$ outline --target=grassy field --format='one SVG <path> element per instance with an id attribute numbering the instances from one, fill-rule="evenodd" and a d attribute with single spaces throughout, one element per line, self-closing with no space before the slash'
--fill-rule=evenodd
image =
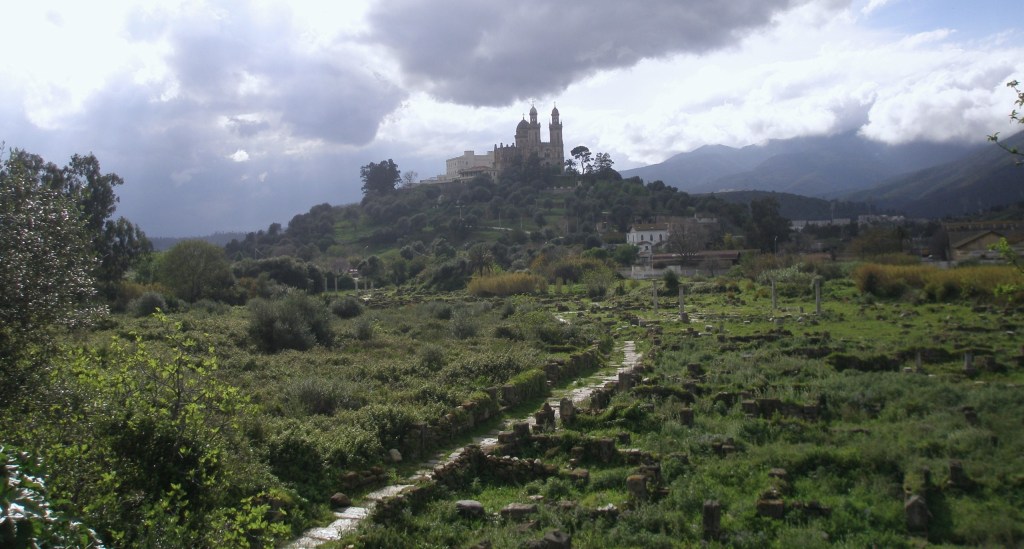
<path id="1" fill-rule="evenodd" d="M 899 299 L 864 292 L 846 270 L 834 269 L 822 287 L 821 313 L 817 315 L 810 273 L 778 272 L 775 308 L 766 279 L 724 278 L 682 280 L 688 322 L 679 321 L 678 293 L 659 281 L 658 310 L 653 310 L 652 282 L 613 281 L 606 297 L 595 301 L 587 284 L 550 284 L 538 295 L 488 299 L 399 288 L 360 294 L 290 295 L 237 308 L 211 302 L 152 316 L 113 315 L 95 330 L 67 339 L 65 354 L 43 373 L 50 380 L 8 413 L 5 442 L 40 459 L 55 508 L 95 529 L 99 538 L 114 546 L 250 547 L 279 545 L 332 518 L 330 496 L 340 491 L 357 500 L 372 490 L 407 479 L 424 460 L 536 410 L 549 394 L 578 386 L 576 379 L 623 359 L 622 343 L 632 340 L 643 355 L 643 378 L 556 431 L 508 444 L 442 483 L 424 483 L 409 500 L 388 505 L 335 546 L 390 547 L 519 547 L 557 531 L 571 536 L 573 547 L 818 546 L 1020 545 L 1024 531 L 1024 450 L 1020 305 L 948 288 L 942 298 L 906 284 Z M 482 518 L 463 518 L 454 502 L 476 499 L 487 512 Z M 500 510 L 512 503 L 536 505 L 536 511 L 515 519 L 500 518 Z M 703 507 L 710 500 L 721 506 L 718 530 L 705 529 Z M 929 521 L 918 525 L 904 507 L 923 498 Z"/>
<path id="2" fill-rule="evenodd" d="M 700 545 L 704 539 L 701 508 L 708 499 L 721 503 L 720 535 L 710 543 L 741 547 L 893 546 L 947 545 L 1016 546 L 1024 540 L 1024 451 L 1019 394 L 1023 375 L 1019 307 L 969 302 L 935 303 L 878 300 L 862 296 L 848 279 L 826 282 L 821 315 L 816 315 L 813 294 L 779 298 L 775 312 L 763 285 L 721 282 L 685 285 L 690 324 L 678 322 L 678 300 L 662 295 L 658 314 L 653 312 L 649 283 L 627 285 L 625 294 L 600 304 L 587 302 L 571 315 L 591 317 L 629 310 L 649 326 L 642 343 L 649 369 L 641 386 L 616 394 L 607 408 L 594 411 L 552 434 L 520 445 L 501 448 L 500 452 L 557 466 L 558 475 L 510 481 L 485 466 L 471 471 L 459 485 L 443 487 L 432 497 L 367 526 L 336 545 L 455 547 L 487 542 L 493 547 L 519 547 L 556 529 L 571 535 L 573 547 L 672 547 Z M 574 459 L 571 448 L 603 437 L 648 453 L 659 473 L 645 477 L 649 497 L 630 496 L 626 479 L 643 468 L 623 460 Z M 922 497 L 931 516 L 926 525 L 909 524 L 905 505 L 911 496 Z M 512 503 L 537 504 L 537 512 L 519 520 L 502 519 L 497 511 Z M 477 499 L 488 513 L 484 518 L 464 518 L 456 511 L 455 500 Z M 569 472 L 581 466 L 589 471 L 588 482 L 574 481 Z M 965 370 L 964 353 L 973 353 L 972 367 Z M 694 423 L 686 426 L 684 409 L 693 411 Z"/>

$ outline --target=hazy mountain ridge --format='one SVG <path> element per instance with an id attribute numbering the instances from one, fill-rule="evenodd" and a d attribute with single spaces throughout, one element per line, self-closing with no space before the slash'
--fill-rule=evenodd
<path id="1" fill-rule="evenodd" d="M 169 249 L 179 242 L 186 240 L 200 240 L 214 244 L 219 246 L 223 246 L 235 239 L 241 239 L 245 237 L 246 232 L 217 232 L 209 235 L 185 237 L 148 237 L 153 245 L 155 251 L 161 251 Z"/>
<path id="2" fill-rule="evenodd" d="M 841 134 L 770 141 L 762 145 L 751 145 L 739 149 L 726 146 L 705 146 L 690 152 L 677 154 L 660 164 L 622 171 L 623 177 L 639 176 L 648 181 L 659 179 L 686 192 L 705 193 L 732 190 L 754 190 L 775 191 L 829 198 L 841 196 L 857 190 L 870 188 L 898 176 L 934 166 L 945 160 L 962 157 L 983 147 L 981 142 L 975 145 L 929 143 L 925 142 L 900 145 L 888 145 L 866 139 L 853 132 Z"/>
<path id="3" fill-rule="evenodd" d="M 711 194 L 715 197 L 732 204 L 748 204 L 753 201 L 771 197 L 778 202 L 780 215 L 790 220 L 817 220 L 851 218 L 861 214 L 871 213 L 873 206 L 864 202 L 858 202 L 830 200 L 783 192 L 750 190 L 732 191 Z"/>
<path id="4" fill-rule="evenodd" d="M 871 201 L 883 207 L 902 211 L 912 216 L 925 217 L 940 217 L 971 214 L 997 206 L 1002 206 L 1024 201 L 1024 167 L 1015 165 L 1013 156 L 995 145 L 989 145 L 958 159 L 891 179 L 872 188 L 846 195 L 847 200 Z M 1007 146 L 1024 150 L 1024 131 L 1000 141 Z"/>

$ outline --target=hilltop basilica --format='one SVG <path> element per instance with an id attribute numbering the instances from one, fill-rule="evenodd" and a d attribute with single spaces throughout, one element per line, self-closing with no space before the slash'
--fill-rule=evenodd
<path id="1" fill-rule="evenodd" d="M 523 118 L 516 127 L 514 144 L 495 144 L 493 150 L 479 156 L 472 151 L 465 151 L 464 155 L 446 160 L 446 174 L 436 177 L 436 181 L 450 181 L 485 173 L 495 179 L 508 167 L 526 159 L 535 153 L 540 161 L 541 165 L 563 168 L 565 158 L 562 131 L 562 125 L 557 107 L 553 108 L 548 126 L 549 134 L 549 142 L 541 141 L 541 126 L 538 120 L 538 110 L 532 106 L 529 112 L 529 121 Z"/>

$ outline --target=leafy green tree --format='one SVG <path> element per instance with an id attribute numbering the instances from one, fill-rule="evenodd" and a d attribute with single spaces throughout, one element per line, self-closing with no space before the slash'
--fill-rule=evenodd
<path id="1" fill-rule="evenodd" d="M 612 169 L 614 162 L 608 153 L 598 153 L 595 157 L 593 169 L 595 174 L 599 177 L 609 178 L 613 178 L 619 174 Z"/>
<path id="2" fill-rule="evenodd" d="M 54 164 L 46 162 L 40 157 L 22 150 L 12 150 L 9 161 L 19 165 L 23 177 L 33 180 L 38 186 L 47 188 L 71 201 L 83 222 L 87 243 L 86 248 L 99 259 L 94 268 L 93 274 L 98 287 L 108 298 L 112 298 L 125 274 L 131 267 L 153 250 L 151 244 L 139 227 L 122 217 L 112 219 L 118 200 L 114 189 L 125 182 L 116 174 L 102 172 L 97 158 L 91 154 L 86 156 L 74 155 L 69 163 L 63 168 L 58 168 Z"/>
<path id="3" fill-rule="evenodd" d="M 101 310 L 89 304 L 95 293 L 93 272 L 97 262 L 89 249 L 88 231 L 72 200 L 41 183 L 19 156 L 12 154 L 0 169 L 0 374 L 3 378 L 0 403 L 24 382 L 22 375 L 28 373 L 22 360 L 34 354 L 49 341 L 50 328 L 62 326 L 74 327 L 85 323 Z"/>
<path id="4" fill-rule="evenodd" d="M 579 167 L 579 172 L 583 174 L 587 174 L 591 172 L 591 162 L 592 154 L 588 147 L 581 145 L 573 148 L 570 153 L 575 160 Z"/>
<path id="5" fill-rule="evenodd" d="M 639 253 L 639 249 L 635 246 L 630 244 L 621 244 L 615 247 L 612 258 L 619 264 L 625 266 L 629 266 L 635 263 Z"/>
<path id="6" fill-rule="evenodd" d="M 372 162 L 360 168 L 360 176 L 363 183 L 362 190 L 364 194 L 364 199 L 376 195 L 384 195 L 392 193 L 401 179 L 401 174 L 397 166 L 392 159 L 388 159 L 379 163 Z"/>
<path id="7" fill-rule="evenodd" d="M 201 240 L 185 240 L 177 244 L 165 253 L 160 262 L 159 280 L 174 292 L 176 296 L 192 303 L 202 298 L 211 298 L 216 299 L 224 297 L 226 292 L 234 283 L 227 259 L 222 248 Z"/>
<path id="8" fill-rule="evenodd" d="M 779 214 L 779 202 L 773 196 L 753 201 L 750 204 L 750 221 L 747 227 L 747 241 L 763 251 L 776 251 L 777 243 L 788 241 L 790 230 L 790 221 Z"/>
<path id="9" fill-rule="evenodd" d="M 490 269 L 494 259 L 489 245 L 481 242 L 474 245 L 467 251 L 467 256 L 471 270 L 482 276 L 486 270 Z"/>

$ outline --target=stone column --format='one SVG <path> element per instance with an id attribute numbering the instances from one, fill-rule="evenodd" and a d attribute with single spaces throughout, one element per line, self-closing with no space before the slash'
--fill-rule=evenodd
<path id="1" fill-rule="evenodd" d="M 657 315 L 658 309 L 657 281 L 658 280 L 653 280 L 652 283 L 653 310 L 655 315 Z"/>
<path id="2" fill-rule="evenodd" d="M 816 315 L 821 315 L 821 277 L 815 277 L 814 280 L 815 302 L 816 304 Z"/>
<path id="3" fill-rule="evenodd" d="M 719 500 L 706 500 L 703 505 L 702 524 L 703 522 L 703 536 L 705 540 L 715 540 L 719 539 L 721 531 L 720 520 L 721 522 L 721 506 Z"/>

